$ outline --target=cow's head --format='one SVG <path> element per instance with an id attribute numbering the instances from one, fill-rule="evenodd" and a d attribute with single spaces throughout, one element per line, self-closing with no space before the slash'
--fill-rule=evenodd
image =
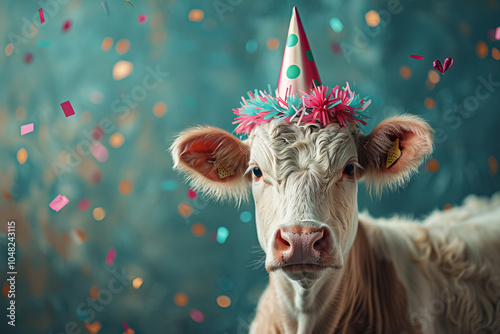
<path id="1" fill-rule="evenodd" d="M 415 116 L 404 115 L 387 119 L 381 123 L 368 135 L 362 135 L 355 126 L 347 127 L 334 122 L 324 127 L 314 124 L 300 125 L 270 122 L 256 127 L 245 141 L 241 141 L 232 135 L 220 129 L 209 127 L 194 128 L 181 133 L 171 148 L 176 168 L 186 171 L 195 188 L 207 192 L 217 198 L 244 198 L 251 184 L 256 210 L 256 223 L 259 242 L 266 255 L 265 269 L 270 272 L 283 271 L 290 279 L 314 282 L 323 273 L 343 266 L 356 234 L 358 224 L 357 185 L 359 180 L 364 179 L 375 192 L 379 192 L 385 187 L 397 187 L 404 183 L 432 150 L 431 130 L 427 123 Z M 401 157 L 387 169 L 387 154 L 398 138 Z"/>

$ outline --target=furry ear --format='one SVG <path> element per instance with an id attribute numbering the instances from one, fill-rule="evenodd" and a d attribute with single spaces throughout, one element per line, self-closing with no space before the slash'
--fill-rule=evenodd
<path id="1" fill-rule="evenodd" d="M 370 190 L 374 189 L 377 194 L 381 193 L 385 187 L 393 189 L 403 185 L 408 181 L 412 174 L 417 172 L 418 168 L 427 156 L 431 154 L 433 150 L 432 137 L 432 130 L 428 124 L 419 117 L 411 115 L 401 115 L 403 116 L 392 117 L 383 121 L 367 136 L 362 136 L 358 144 L 358 155 L 360 164 L 364 169 L 361 177 L 365 176 L 367 184 Z M 392 159 L 388 159 L 388 155 L 392 155 Z M 399 142 L 399 148 L 397 144 L 397 139 Z"/>
<path id="2" fill-rule="evenodd" d="M 176 139 L 170 149 L 174 162 L 174 168 L 185 172 L 194 189 L 204 191 L 216 199 L 221 199 L 225 198 L 234 199 L 238 201 L 247 199 L 248 193 L 247 188 L 251 179 L 250 175 L 245 176 L 250 153 L 248 146 L 226 131 L 212 127 L 197 127 L 183 131 Z"/>

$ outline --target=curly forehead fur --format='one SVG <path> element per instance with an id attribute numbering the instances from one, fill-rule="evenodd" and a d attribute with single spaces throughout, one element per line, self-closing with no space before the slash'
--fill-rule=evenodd
<path id="1" fill-rule="evenodd" d="M 323 183 L 328 182 L 335 173 L 351 158 L 356 157 L 356 139 L 359 133 L 357 128 L 344 127 L 335 122 L 321 128 L 318 124 L 308 124 L 301 126 L 292 125 L 281 123 L 269 123 L 254 129 L 248 139 L 249 146 L 252 147 L 251 162 L 257 163 L 277 180 L 286 180 L 293 172 L 303 172 L 307 171 L 314 177 L 313 179 Z"/>

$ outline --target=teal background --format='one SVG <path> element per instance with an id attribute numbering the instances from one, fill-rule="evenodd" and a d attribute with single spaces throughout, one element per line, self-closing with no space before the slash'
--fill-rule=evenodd
<path id="1" fill-rule="evenodd" d="M 127 285 L 94 315 L 102 326 L 100 333 L 123 333 L 123 321 L 138 333 L 247 333 L 259 295 L 268 283 L 256 237 L 252 202 L 241 205 L 215 203 L 199 194 L 196 200 L 187 198 L 188 185 L 171 168 L 173 163 L 167 151 L 176 133 L 195 124 L 208 124 L 232 131 L 232 108 L 239 106 L 240 97 L 255 88 L 264 89 L 277 82 L 292 6 L 297 4 L 323 83 L 333 85 L 354 84 L 355 91 L 373 99 L 367 133 L 386 117 L 405 112 L 423 116 L 437 132 L 434 156 L 440 169 L 432 173 L 425 165 L 406 188 L 374 200 L 360 186 L 359 207 L 375 216 L 408 215 L 420 218 L 446 204 L 459 205 L 468 194 L 488 196 L 500 189 L 500 181 L 494 164 L 500 156 L 498 145 L 500 67 L 491 50 L 500 46 L 490 34 L 500 23 L 499 1 L 402 1 L 398 4 L 391 1 L 267 1 L 256 0 L 176 1 L 132 1 L 136 9 L 123 0 L 108 0 L 110 16 L 106 16 L 99 0 L 0 1 L 0 191 L 0 232 L 5 233 L 7 220 L 16 220 L 17 261 L 16 300 L 16 328 L 7 326 L 5 314 L 9 299 L 0 295 L 0 333 L 61 333 L 73 321 L 77 332 L 88 333 L 83 322 L 87 317 L 89 290 L 92 285 L 107 289 L 116 271 L 126 270 L 131 276 L 144 278 L 139 290 Z M 78 155 L 74 147 L 89 144 L 93 128 L 101 123 L 105 131 L 102 143 L 110 153 L 106 162 L 98 162 L 91 154 Z M 124 100 L 156 66 L 169 75 L 130 107 Z M 433 60 L 453 57 L 454 63 L 431 91 L 425 85 Z M 111 68 L 119 59 L 134 63 L 131 76 L 114 81 Z M 377 28 L 368 28 L 364 14 L 372 9 L 390 14 Z M 0 260 L 1 285 L 6 279 L 7 240 L 2 233 Z M 57 213 L 49 208 L 50 201 L 59 194 L 69 197 L 70 203 Z M 29 36 L 29 25 L 37 19 L 40 6 L 44 8 L 46 21 L 35 34 Z M 120 56 L 114 48 L 120 38 L 130 41 L 130 51 Z M 110 147 L 109 137 L 117 131 L 126 138 L 120 148 Z M 193 223 L 204 223 L 208 232 L 201 238 L 190 233 Z M 66 119 L 59 104 L 69 99 L 76 114 Z M 121 180 L 133 182 L 133 192 L 125 196 L 118 191 Z M 184 292 L 190 299 L 184 308 L 174 304 L 175 293 Z M 189 218 L 180 216 L 177 205 L 186 202 L 194 209 Z M 216 230 L 223 225 L 230 233 L 224 244 L 216 241 Z M 205 15 L 200 23 L 188 20 L 191 9 L 202 9 Z M 489 96 L 478 100 L 476 91 L 483 79 L 497 84 L 479 91 Z M 162 101 L 168 109 L 163 117 L 154 116 L 153 105 Z M 219 308 L 215 299 L 222 294 L 232 299 L 229 308 Z M 328 22 L 335 16 L 344 24 L 341 33 L 334 32 Z M 482 40 L 489 48 L 485 58 L 478 57 L 475 46 Z M 111 268 L 104 261 L 110 246 L 118 251 Z M 92 210 L 100 206 L 107 212 L 103 221 L 94 220 Z M 20 125 L 34 123 L 35 131 L 20 137 Z M 18 149 L 25 148 L 29 157 L 23 165 L 16 160 Z M 114 38 L 113 48 L 105 52 L 100 47 L 105 37 Z M 192 309 L 202 312 L 205 320 L 198 324 L 189 315 Z M 400 67 L 407 65 L 413 74 L 408 80 L 400 77 Z M 83 230 L 89 239 L 81 244 L 75 237 L 75 229 Z M 83 199 L 90 199 L 90 208 L 82 212 L 76 205 Z M 269 38 L 279 39 L 279 47 L 271 51 L 266 45 Z M 63 34 L 60 28 L 67 19 L 73 20 L 71 29 Z M 91 102 L 93 91 L 103 94 L 100 104 Z M 424 99 L 433 97 L 436 108 L 426 109 Z M 3 48 L 12 41 L 15 49 L 8 57 Z M 146 13 L 148 20 L 143 24 L 137 24 L 137 15 Z M 239 217 L 244 211 L 252 213 L 249 223 Z M 69 165 L 59 165 L 66 155 L 62 151 L 70 153 Z M 24 63 L 25 53 L 34 55 L 31 64 Z M 38 47 L 38 41 L 51 41 L 50 46 Z M 20 106 L 25 109 L 25 117 L 15 113 Z M 424 60 L 409 59 L 411 54 L 423 56 Z M 92 118 L 84 125 L 84 111 Z"/>

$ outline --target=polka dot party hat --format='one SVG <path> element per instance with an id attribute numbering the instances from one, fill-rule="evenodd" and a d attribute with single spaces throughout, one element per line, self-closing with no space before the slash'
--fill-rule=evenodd
<path id="1" fill-rule="evenodd" d="M 255 126 L 273 121 L 297 125 L 311 123 L 319 123 L 322 127 L 332 122 L 337 122 L 344 127 L 350 124 L 357 126 L 367 124 L 365 120 L 368 116 L 365 110 L 372 101 L 365 98 L 361 98 L 351 91 L 348 83 L 343 87 L 336 86 L 332 87 L 324 86 L 321 82 L 311 50 L 296 7 L 294 6 L 288 32 L 277 88 L 273 94 L 270 86 L 268 91 L 256 90 L 248 92 L 248 98 L 242 97 L 241 107 L 232 110 L 237 117 L 233 123 L 238 125 L 234 131 L 238 134 L 249 134 Z"/>
<path id="2" fill-rule="evenodd" d="M 303 28 L 301 20 L 296 7 L 293 10 L 288 32 L 282 63 L 278 84 L 278 92 L 280 97 L 285 99 L 287 95 L 297 94 L 301 90 L 309 93 L 313 87 L 313 81 L 317 87 L 320 83 L 320 77 L 318 73 L 311 49 L 308 42 L 307 37 Z"/>

